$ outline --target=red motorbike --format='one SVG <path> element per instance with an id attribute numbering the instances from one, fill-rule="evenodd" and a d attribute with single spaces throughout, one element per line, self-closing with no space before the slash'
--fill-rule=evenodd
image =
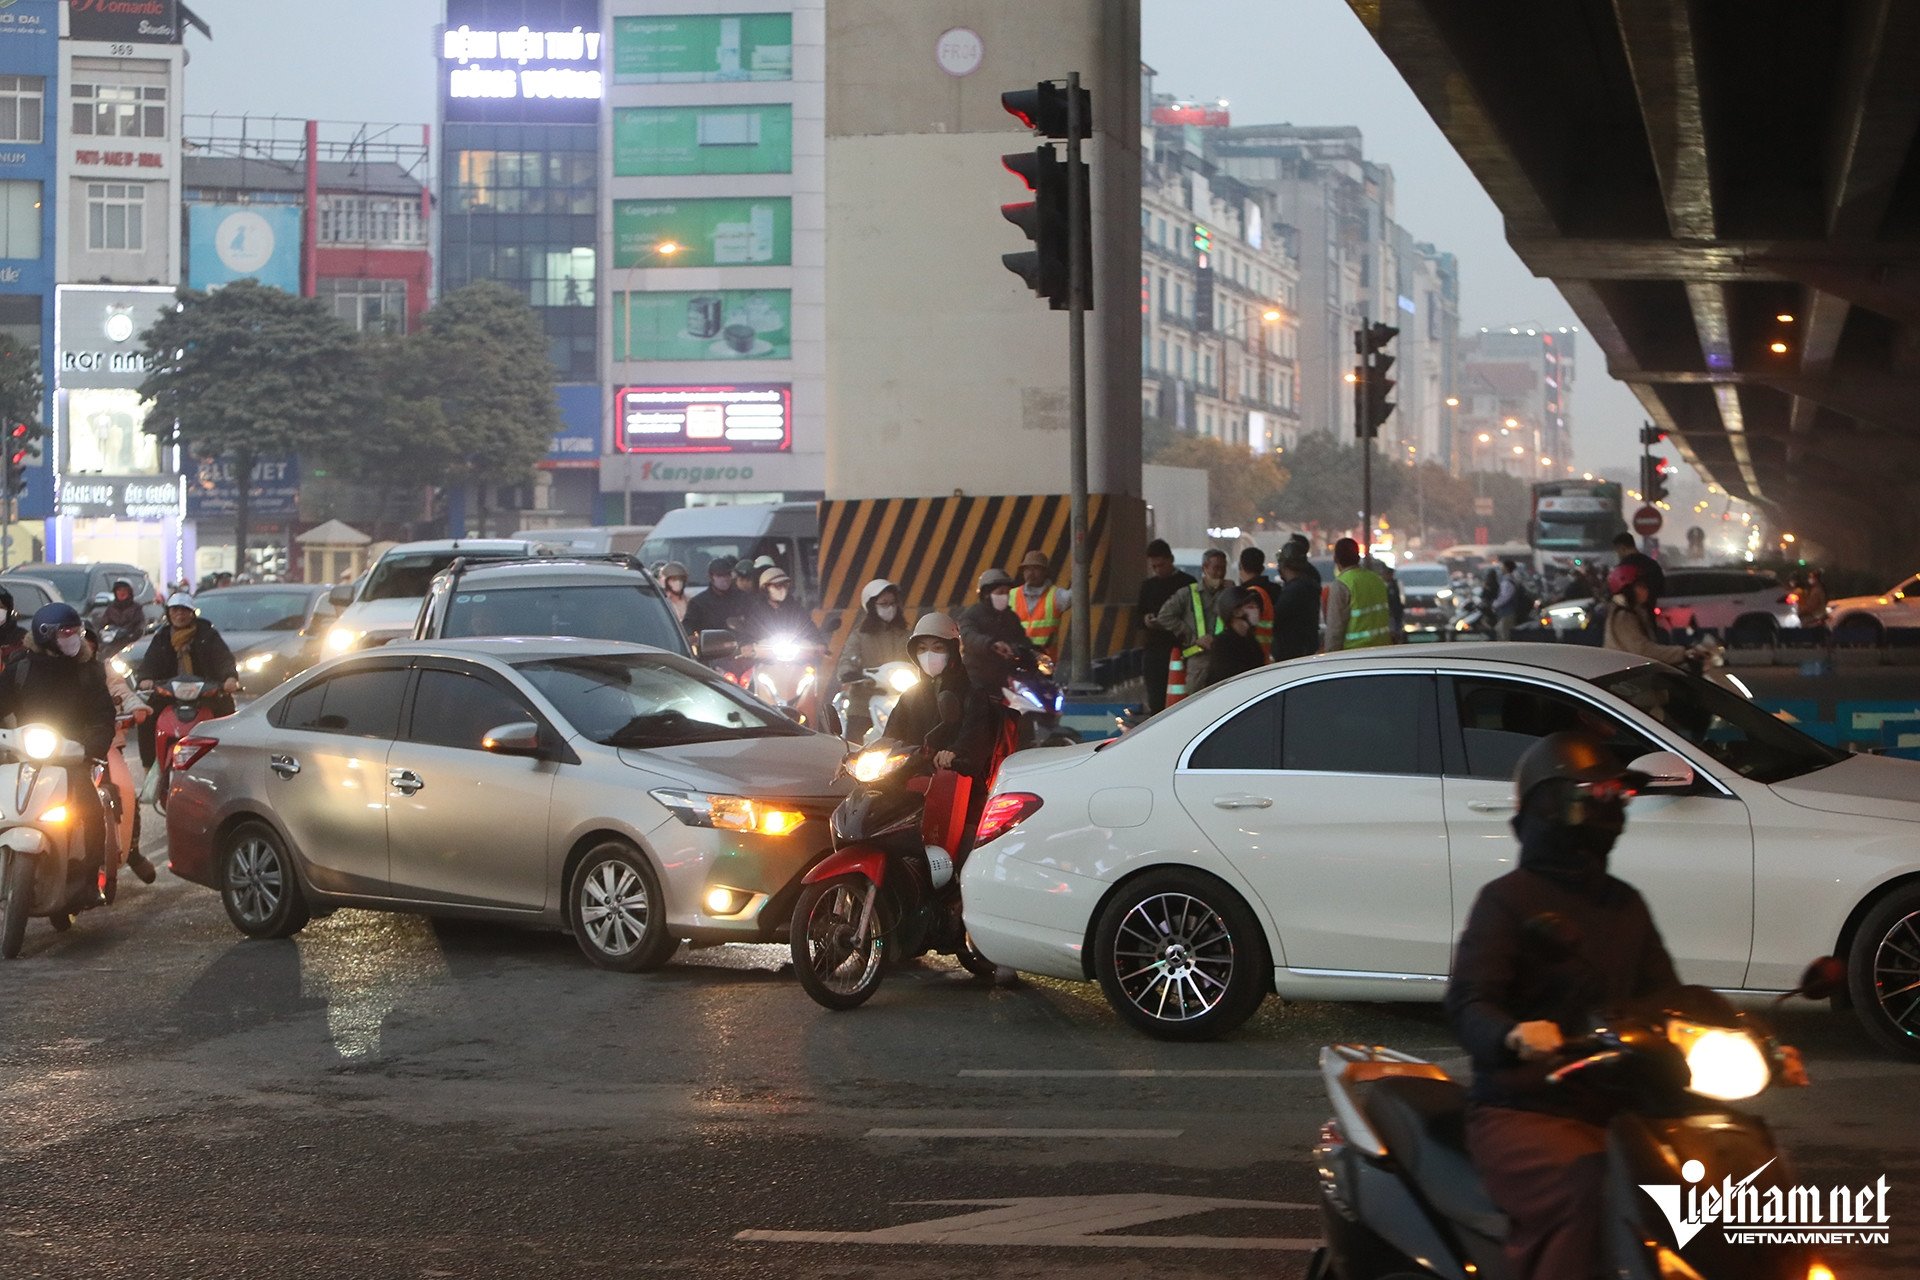
<path id="1" fill-rule="evenodd" d="M 176 748 L 193 748 L 191 730 L 196 725 L 229 713 L 232 707 L 219 684 L 199 677 L 179 676 L 143 691 L 143 695 L 159 706 L 155 726 L 155 758 L 140 795 L 141 801 L 154 803 L 164 813 L 169 793 L 171 773 L 176 764 L 190 765 L 199 755 L 176 761 Z M 228 704 L 216 709 L 215 703 Z"/>

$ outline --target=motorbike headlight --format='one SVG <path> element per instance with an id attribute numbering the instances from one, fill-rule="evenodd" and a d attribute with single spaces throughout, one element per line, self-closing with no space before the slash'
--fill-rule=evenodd
<path id="1" fill-rule="evenodd" d="M 781 663 L 793 663 L 799 661 L 802 655 L 802 648 L 796 641 L 786 638 L 780 638 L 767 642 L 760 646 L 770 661 Z"/>
<path id="2" fill-rule="evenodd" d="M 770 836 L 782 836 L 792 833 L 806 821 L 805 814 L 774 802 L 757 800 L 745 797 L 656 788 L 648 794 L 670 809 L 681 822 L 688 825 Z"/>
<path id="3" fill-rule="evenodd" d="M 190 702 L 197 700 L 204 692 L 205 682 L 197 679 L 177 679 L 169 682 L 167 687 L 174 698 L 179 701 Z"/>
<path id="4" fill-rule="evenodd" d="M 869 784 L 878 781 L 900 767 L 909 758 L 907 753 L 890 749 L 874 748 L 857 753 L 847 767 L 848 774 L 857 782 Z"/>
<path id="5" fill-rule="evenodd" d="M 51 760 L 58 753 L 62 740 L 57 731 L 45 725 L 34 724 L 23 727 L 18 734 L 17 743 L 21 754 L 32 760 L 42 762 Z"/>
<path id="6" fill-rule="evenodd" d="M 276 659 L 277 655 L 270 652 L 253 654 L 240 662 L 239 666 L 241 671 L 247 674 L 258 674 L 268 669 Z"/>
<path id="7" fill-rule="evenodd" d="M 1049 710 L 1038 695 L 1032 690 L 1023 685 L 1014 685 L 1013 692 L 1024 707 L 1035 711 L 1044 712 Z"/>
<path id="8" fill-rule="evenodd" d="M 1435 592 L 1435 600 L 1449 600 L 1453 598 L 1454 592 L 1449 588 L 1441 588 Z"/>
<path id="9" fill-rule="evenodd" d="M 1764 1054 L 1752 1035 L 1745 1031 L 1704 1025 L 1673 1019 L 1668 1022 L 1668 1039 L 1684 1054 L 1690 1073 L 1689 1089 L 1700 1095 L 1722 1101 L 1736 1101 L 1756 1096 L 1770 1083 L 1771 1072 Z"/>
<path id="10" fill-rule="evenodd" d="M 331 628 L 327 634 L 325 642 L 325 649 L 330 654 L 342 654 L 354 648 L 361 638 L 362 633 L 348 625 L 340 624 Z"/>
<path id="11" fill-rule="evenodd" d="M 887 685 L 894 694 L 903 694 L 919 683 L 920 677 L 914 670 L 902 664 L 887 677 Z"/>

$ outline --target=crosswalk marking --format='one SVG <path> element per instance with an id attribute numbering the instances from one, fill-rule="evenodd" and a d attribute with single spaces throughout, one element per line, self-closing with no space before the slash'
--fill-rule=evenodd
<path id="1" fill-rule="evenodd" d="M 745 1242 L 945 1246 L 949 1247 L 1049 1247 L 1151 1249 L 1309 1251 L 1322 1243 L 1314 1237 L 1102 1234 L 1222 1210 L 1305 1211 L 1317 1208 L 1308 1204 L 1137 1193 L 1133 1194 L 910 1202 L 914 1204 L 941 1207 L 987 1206 L 973 1212 L 864 1231 L 740 1231 L 733 1238 Z"/>

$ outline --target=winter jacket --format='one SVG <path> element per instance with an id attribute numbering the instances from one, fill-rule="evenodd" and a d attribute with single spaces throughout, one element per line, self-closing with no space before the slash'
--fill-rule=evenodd
<path id="1" fill-rule="evenodd" d="M 1605 620 L 1604 647 L 1629 653 L 1655 661 L 1678 665 L 1685 660 L 1688 651 L 1685 646 L 1662 644 L 1655 639 L 1650 619 L 1643 611 L 1630 606 L 1624 596 L 1615 596 L 1610 603 Z"/>
<path id="2" fill-rule="evenodd" d="M 952 661 L 938 679 L 923 679 L 903 694 L 887 721 L 886 737 L 912 747 L 924 746 L 933 751 L 952 750 L 955 754 L 952 769 L 979 781 L 986 781 L 999 731 L 1001 709 L 972 681 L 963 665 Z M 960 699 L 960 719 L 943 725 L 939 710 L 939 694 L 950 691 Z"/>
<path id="3" fill-rule="evenodd" d="M 845 684 L 861 680 L 865 672 L 890 662 L 909 660 L 908 643 L 909 629 L 903 617 L 897 615 L 892 622 L 883 622 L 869 612 L 849 634 L 838 661 L 835 673 L 837 683 Z"/>
<path id="4" fill-rule="evenodd" d="M 101 630 L 132 628 L 137 632 L 145 630 L 147 620 L 144 608 L 137 599 L 115 600 L 103 608 L 96 621 Z"/>
<path id="5" fill-rule="evenodd" d="M 1280 661 L 1316 653 L 1319 649 L 1321 594 L 1317 576 L 1301 575 L 1281 583 L 1274 608 L 1273 660 Z"/>
<path id="6" fill-rule="evenodd" d="M 1011 609 L 997 610 L 989 601 L 981 600 L 962 612 L 956 620 L 960 631 L 964 664 L 975 685 L 996 695 L 1005 686 L 1014 666 L 1013 661 L 998 654 L 993 647 L 996 641 L 1007 643 L 1016 653 L 1032 649 L 1024 627 Z"/>
<path id="7" fill-rule="evenodd" d="M 1158 655 L 1163 662 L 1167 652 L 1175 647 L 1175 640 L 1171 633 L 1159 627 L 1147 625 L 1147 620 L 1157 618 L 1168 599 L 1194 584 L 1195 579 L 1184 571 L 1176 570 L 1166 577 L 1149 576 L 1143 580 L 1138 596 L 1137 615 L 1141 625 L 1144 647 L 1150 655 Z"/>
<path id="8" fill-rule="evenodd" d="M 704 630 L 731 630 L 735 622 L 743 618 L 746 607 L 754 597 L 730 587 L 725 592 L 710 588 L 688 600 L 686 613 L 682 621 L 688 635 L 693 636 Z"/>
<path id="9" fill-rule="evenodd" d="M 773 638 L 786 637 L 800 644 L 824 646 L 824 639 L 805 604 L 792 596 L 778 605 L 763 594 L 756 594 L 748 606 L 741 630 L 743 642 L 756 644 Z"/>
<path id="10" fill-rule="evenodd" d="M 193 675 L 217 685 L 238 677 L 238 668 L 232 652 L 215 627 L 204 618 L 195 622 L 195 633 L 189 645 Z M 182 674 L 178 657 L 172 643 L 172 628 L 168 625 L 154 634 L 141 661 L 137 676 L 140 682 L 161 683 Z"/>
<path id="11" fill-rule="evenodd" d="M 108 688 L 104 666 L 87 652 L 75 658 L 31 646 L 14 657 L 0 673 L 0 718 L 11 717 L 16 726 L 39 722 L 82 744 L 89 759 L 103 759 L 113 746 L 117 708 Z"/>

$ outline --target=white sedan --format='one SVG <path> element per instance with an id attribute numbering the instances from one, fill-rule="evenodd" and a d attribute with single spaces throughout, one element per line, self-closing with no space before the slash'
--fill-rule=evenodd
<path id="1" fill-rule="evenodd" d="M 1829 613 L 1835 632 L 1884 642 L 1887 627 L 1920 627 L 1920 574 L 1901 582 L 1881 595 L 1840 598 L 1830 602 Z"/>
<path id="2" fill-rule="evenodd" d="M 1203 691 L 1119 739 L 1095 746 L 1018 753 L 1003 765 L 963 875 L 966 928 L 995 962 L 1063 979 L 1099 980 L 1115 1009 L 1137 1028 L 1168 1039 L 1207 1039 L 1239 1025 L 1270 991 L 1299 999 L 1440 1000 L 1455 940 L 1479 887 L 1516 866 L 1510 774 L 1521 753 L 1539 737 L 1571 727 L 1593 732 L 1654 781 L 1633 802 L 1610 868 L 1645 893 L 1685 981 L 1731 990 L 1787 991 L 1814 956 L 1840 954 L 1850 966 L 1849 998 L 1868 1031 L 1887 1048 L 1920 1058 L 1920 764 L 1836 751 L 1716 686 L 1625 654 L 1583 646 L 1509 644 L 1457 649 L 1387 647 L 1271 665 Z"/>

